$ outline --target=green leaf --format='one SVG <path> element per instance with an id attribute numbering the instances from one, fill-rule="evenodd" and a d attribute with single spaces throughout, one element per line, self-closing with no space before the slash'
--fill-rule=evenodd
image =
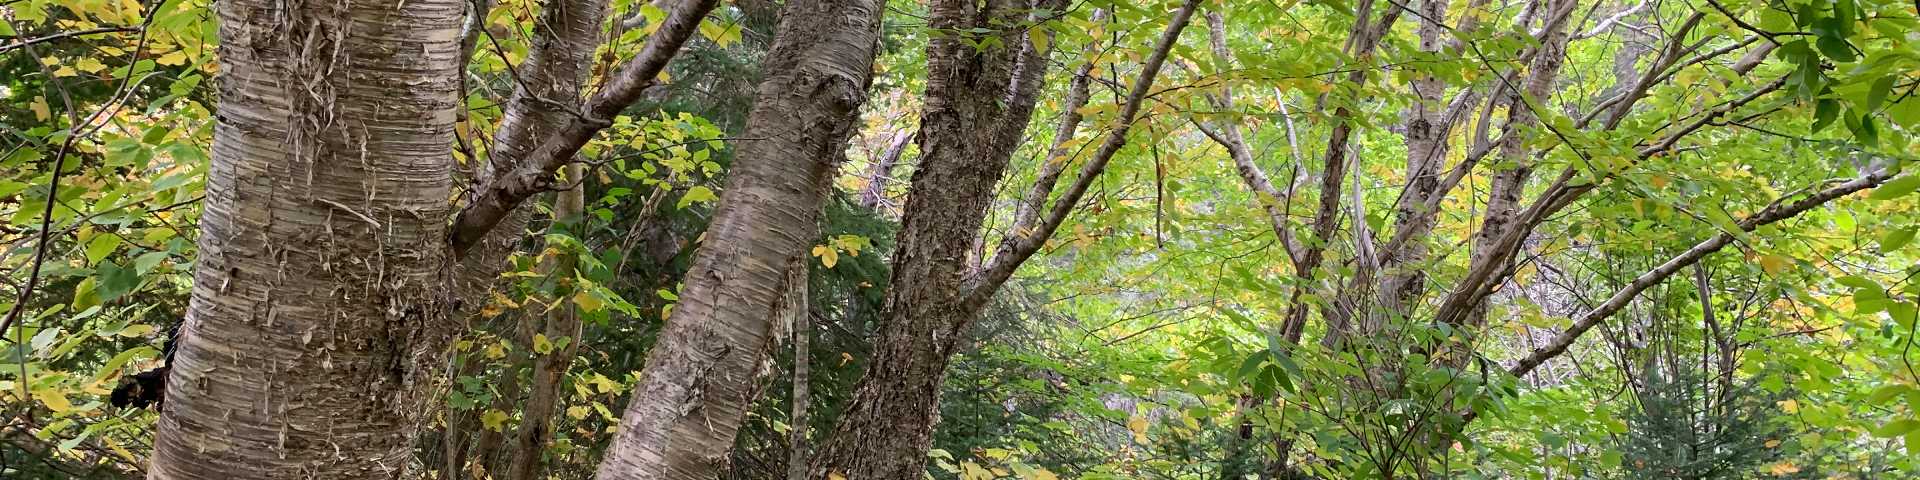
<path id="1" fill-rule="evenodd" d="M 103 232 L 95 235 L 89 242 L 86 248 L 85 254 L 89 264 L 98 263 L 116 250 L 124 241 L 119 235 Z"/>
<path id="2" fill-rule="evenodd" d="M 1821 53 L 1839 63 L 1846 63 L 1855 61 L 1857 58 L 1854 53 L 1850 44 L 1843 39 L 1835 36 L 1821 36 L 1816 41 L 1816 46 Z"/>
<path id="3" fill-rule="evenodd" d="M 1848 275 L 1835 279 L 1839 284 L 1857 289 L 1861 289 L 1884 290 L 1877 282 L 1858 275 Z"/>
<path id="4" fill-rule="evenodd" d="M 144 275 L 162 262 L 166 260 L 170 257 L 170 253 L 157 251 L 143 254 L 137 257 L 134 262 L 135 270 L 139 275 Z"/>
<path id="5" fill-rule="evenodd" d="M 1816 102 L 1815 115 L 1815 121 L 1810 129 L 1810 133 L 1817 133 L 1829 126 L 1837 119 L 1840 111 L 1840 106 L 1838 101 L 1833 99 L 1821 99 Z"/>
<path id="6" fill-rule="evenodd" d="M 125 268 L 115 262 L 102 262 L 97 270 L 98 286 L 97 296 L 99 302 L 105 303 L 132 292 L 139 286 L 141 280 L 137 272 L 133 269 Z"/>
<path id="7" fill-rule="evenodd" d="M 1868 195 L 1871 200 L 1887 200 L 1897 198 L 1912 193 L 1920 188 L 1920 175 L 1910 174 L 1888 181 L 1876 188 Z"/>
<path id="8" fill-rule="evenodd" d="M 1913 239 L 1916 233 L 1916 227 L 1909 226 L 1904 228 L 1898 228 L 1888 232 L 1879 240 L 1879 251 L 1882 253 L 1888 253 L 1898 249 L 1907 244 Z"/>
<path id="9" fill-rule="evenodd" d="M 710 189 L 704 186 L 692 186 L 681 198 L 677 204 L 677 208 L 683 209 L 696 202 L 710 202 L 717 199 L 717 195 Z"/>
<path id="10" fill-rule="evenodd" d="M 1872 84 L 1867 93 L 1865 111 L 1871 112 L 1877 111 L 1880 106 L 1885 100 L 1889 94 L 1894 84 L 1895 76 L 1891 75 L 1887 75 L 1881 77 Z"/>
<path id="11" fill-rule="evenodd" d="M 1872 433 L 1875 437 L 1888 438 L 1905 435 L 1910 432 L 1920 430 L 1920 420 L 1908 418 L 1892 421 L 1874 430 Z"/>

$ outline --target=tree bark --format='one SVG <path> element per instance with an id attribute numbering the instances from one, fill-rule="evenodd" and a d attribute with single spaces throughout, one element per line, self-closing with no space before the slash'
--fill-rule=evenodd
<path id="1" fill-rule="evenodd" d="M 836 162 L 842 158 L 872 77 L 883 5 L 873 0 L 791 0 L 787 5 L 765 71 L 774 74 L 760 85 L 757 102 L 749 117 L 745 137 L 755 139 L 741 143 L 720 204 L 686 278 L 680 298 L 648 360 L 598 476 L 603 479 L 709 479 L 723 471 L 736 432 L 750 403 L 754 372 L 772 347 L 773 321 L 794 281 L 804 281 L 805 252 L 818 235 L 817 222 Z"/>
<path id="2" fill-rule="evenodd" d="M 906 147 L 914 136 L 906 130 L 896 131 L 888 146 L 876 161 L 867 175 L 867 183 L 862 189 L 858 197 L 860 205 L 871 210 L 877 210 L 886 199 L 886 190 L 892 174 Z"/>
<path id="3" fill-rule="evenodd" d="M 448 262 L 444 246 L 451 182 L 450 150 L 456 109 L 463 3 L 453 0 L 421 0 L 402 3 L 285 3 L 235 0 L 219 2 L 222 85 L 192 301 L 170 374 L 149 479 L 393 478 L 406 468 L 426 397 L 423 386 L 438 376 L 449 330 L 442 287 Z"/>
<path id="4" fill-rule="evenodd" d="M 785 304 L 789 310 L 782 315 L 792 326 L 793 372 L 791 378 L 791 411 L 789 421 L 789 455 L 786 480 L 806 480 L 809 457 L 808 443 L 810 390 L 810 342 L 813 321 L 809 304 L 809 293 L 804 266 L 798 274 L 804 279 L 794 285 Z"/>
<path id="5" fill-rule="evenodd" d="M 504 478 L 508 480 L 533 480 L 538 472 L 546 446 L 552 438 L 554 412 L 561 395 L 561 385 L 579 348 L 582 325 L 577 308 L 569 298 L 555 299 L 568 304 L 555 308 L 546 319 L 543 334 L 549 343 L 565 341 L 565 345 L 551 350 L 545 354 L 534 352 L 528 398 L 515 439 L 514 457 Z M 584 185 L 577 185 L 572 189 L 557 193 L 553 210 L 554 224 L 560 231 L 577 232 L 584 209 Z M 550 281 L 572 285 L 577 259 L 572 252 L 562 252 L 541 265 L 542 275 Z M 573 182 L 580 182 L 584 173 L 583 165 L 577 163 L 567 167 L 566 179 Z M 569 288 L 559 288 L 560 292 L 571 292 Z"/>
<path id="6" fill-rule="evenodd" d="M 993 293 L 1048 238 L 1120 147 L 1175 38 L 1190 18 L 1199 0 L 1189 0 L 1174 16 L 1123 107 L 1118 124 L 1072 187 L 1027 232 L 1009 232 L 992 264 L 976 273 L 966 253 L 976 244 L 988 206 L 1029 121 L 1046 68 L 1046 52 L 1032 44 L 1023 30 L 1006 28 L 1033 20 L 1024 16 L 1034 8 L 1057 10 L 1061 2 L 1022 4 L 1006 1 L 943 0 L 932 3 L 930 27 L 951 33 L 989 27 L 1007 48 L 976 49 L 954 35 L 936 37 L 928 47 L 929 77 L 920 136 L 921 156 L 910 188 L 893 263 L 893 274 L 882 316 L 886 319 L 874 343 L 874 354 L 849 403 L 812 467 L 812 479 L 913 480 L 925 475 L 925 460 L 939 416 L 940 391 L 949 359 Z M 1027 212 L 1043 212 L 1038 206 L 1026 205 Z"/>

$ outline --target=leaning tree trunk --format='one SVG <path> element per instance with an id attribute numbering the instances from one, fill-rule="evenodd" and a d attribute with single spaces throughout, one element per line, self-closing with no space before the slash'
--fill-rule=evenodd
<path id="1" fill-rule="evenodd" d="M 459 64 L 461 1 L 279 3 L 253 0 L 219 2 L 222 87 L 192 301 L 169 379 L 149 479 L 394 478 L 407 464 L 424 397 L 420 389 L 442 366 L 438 360 L 447 332 L 441 287 L 449 260 L 444 252 Z"/>
<path id="2" fill-rule="evenodd" d="M 1033 11 L 1057 11 L 1064 2 L 1045 0 L 1035 2 L 989 1 L 982 5 L 962 0 L 933 2 L 930 27 L 947 31 L 974 31 L 997 28 L 1001 47 L 977 49 L 953 35 L 937 37 L 929 45 L 929 78 L 920 135 L 921 156 L 908 194 L 882 324 L 869 366 L 811 470 L 812 479 L 912 480 L 925 476 L 925 461 L 939 417 L 940 388 L 951 356 L 994 292 L 1050 237 L 1126 139 L 1126 135 L 1174 40 L 1189 20 L 1199 0 L 1189 0 L 1176 12 L 1130 91 L 1114 128 L 1050 211 L 1029 203 L 989 264 L 977 269 L 966 253 L 980 242 L 979 231 L 1002 174 L 1030 119 L 1046 71 L 1047 51 L 1034 45 L 1018 25 L 1024 21 L 1042 21 Z"/>
<path id="3" fill-rule="evenodd" d="M 1014 82 L 1014 68 L 1029 43 L 1025 34 L 1009 27 L 1023 19 L 1025 6 L 1008 1 L 933 1 L 930 28 L 963 32 L 971 28 L 999 28 L 1000 47 L 974 49 L 968 39 L 953 35 L 936 36 L 928 46 L 929 77 L 919 135 L 921 155 L 904 208 L 892 278 L 882 315 L 886 319 L 873 342 L 874 356 L 851 401 L 818 455 L 812 478 L 880 479 L 920 479 L 938 416 L 939 393 L 948 359 L 980 307 L 966 303 L 964 283 L 972 268 L 967 260 L 994 193 L 1037 99 L 1031 90 L 1006 102 Z M 1044 72 L 1044 55 L 1034 55 L 1032 74 L 1036 83 Z"/>
<path id="4" fill-rule="evenodd" d="M 741 143 L 719 206 L 689 272 L 681 297 L 650 355 L 613 443 L 598 472 L 601 479 L 709 479 L 721 473 L 751 398 L 753 373 L 770 352 L 775 315 L 783 310 L 782 299 L 796 282 L 805 282 L 806 247 L 818 236 L 818 217 L 838 159 L 842 158 L 870 82 L 884 4 L 874 0 L 793 0 L 787 3 L 765 71 L 774 74 L 762 83 L 744 137 L 754 139 Z"/>

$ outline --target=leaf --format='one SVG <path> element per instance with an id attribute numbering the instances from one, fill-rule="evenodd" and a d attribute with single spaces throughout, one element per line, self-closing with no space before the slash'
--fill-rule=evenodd
<path id="1" fill-rule="evenodd" d="M 1869 112 L 1876 111 L 1885 100 L 1894 84 L 1895 76 L 1891 75 L 1887 75 L 1880 78 L 1873 83 L 1867 93 L 1865 110 Z"/>
<path id="2" fill-rule="evenodd" d="M 1874 200 L 1887 200 L 1897 198 L 1911 193 L 1920 188 L 1920 174 L 1908 174 L 1888 181 L 1872 190 L 1868 198 Z"/>
<path id="3" fill-rule="evenodd" d="M 693 186 L 682 196 L 678 203 L 676 208 L 684 209 L 694 203 L 699 202 L 710 202 L 718 198 L 711 189 L 703 186 Z"/>
<path id="4" fill-rule="evenodd" d="M 50 108 L 44 96 L 35 96 L 29 106 L 38 121 L 45 121 L 51 118 Z"/>
<path id="5" fill-rule="evenodd" d="M 1857 289 L 1865 289 L 1882 290 L 1882 288 L 1877 282 L 1858 275 L 1848 275 L 1835 279 L 1839 284 Z"/>
<path id="6" fill-rule="evenodd" d="M 141 279 L 135 269 L 125 268 L 114 262 L 102 262 L 97 270 L 99 279 L 97 294 L 98 301 L 103 303 L 111 301 L 136 290 L 141 283 Z"/>
<path id="7" fill-rule="evenodd" d="M 541 355 L 546 355 L 551 353 L 554 347 L 553 343 L 542 333 L 536 333 L 533 339 L 532 346 L 534 351 Z"/>
<path id="8" fill-rule="evenodd" d="M 572 300 L 583 310 L 590 313 L 599 311 L 605 308 L 606 302 L 598 296 L 586 291 L 576 292 Z"/>
<path id="9" fill-rule="evenodd" d="M 1130 417 L 1127 424 L 1128 428 L 1132 433 L 1135 441 L 1143 444 L 1147 442 L 1146 433 L 1149 426 L 1148 420 L 1143 416 L 1135 415 Z"/>
<path id="10" fill-rule="evenodd" d="M 89 264 L 97 263 L 115 251 L 124 241 L 118 234 L 101 232 L 95 235 L 88 243 L 85 254 Z"/>
<path id="11" fill-rule="evenodd" d="M 1920 420 L 1910 418 L 1906 418 L 1892 421 L 1872 431 L 1872 436 L 1883 438 L 1888 438 L 1905 435 L 1920 429 Z"/>
<path id="12" fill-rule="evenodd" d="M 168 66 L 177 66 L 187 64 L 188 57 L 183 51 L 175 51 L 163 55 L 155 59 L 155 63 Z"/>
<path id="13" fill-rule="evenodd" d="M 1816 102 L 1815 115 L 1815 120 L 1813 124 L 1810 128 L 1810 133 L 1817 133 L 1829 126 L 1836 120 L 1841 109 L 1838 101 L 1833 99 L 1821 99 Z"/>
<path id="14" fill-rule="evenodd" d="M 503 432 L 505 423 L 509 418 L 509 414 L 497 409 L 491 409 L 481 416 L 484 427 L 495 432 Z"/>
<path id="15" fill-rule="evenodd" d="M 1758 262 L 1764 271 L 1769 274 L 1778 274 L 1782 272 L 1790 262 L 1786 257 L 1778 255 L 1769 254 L 1759 257 Z"/>
<path id="16" fill-rule="evenodd" d="M 1886 233 L 1879 241 L 1879 251 L 1882 253 L 1889 253 L 1896 250 L 1909 243 L 1915 236 L 1916 232 L 1920 227 L 1911 227 L 1897 228 Z"/>
<path id="17" fill-rule="evenodd" d="M 822 265 L 828 268 L 833 268 L 837 263 L 837 250 L 832 247 L 824 245 L 818 245 L 813 248 L 811 252 L 812 256 L 820 258 Z"/>
<path id="18" fill-rule="evenodd" d="M 1824 54 L 1838 63 L 1846 63 L 1855 61 L 1857 59 L 1850 44 L 1843 39 L 1836 36 L 1821 36 L 1816 41 L 1816 47 Z"/>
<path id="19" fill-rule="evenodd" d="M 50 410 L 56 413 L 63 413 L 73 409 L 72 403 L 66 398 L 65 393 L 52 389 L 45 389 L 32 392 L 33 397 Z"/>
<path id="20" fill-rule="evenodd" d="M 581 405 L 569 406 L 566 411 L 567 416 L 577 421 L 582 420 L 588 416 L 591 412 L 589 407 Z"/>
<path id="21" fill-rule="evenodd" d="M 167 252 L 156 251 L 143 254 L 136 258 L 134 262 L 135 270 L 137 274 L 144 275 L 150 271 L 161 262 L 167 260 L 171 255 Z"/>

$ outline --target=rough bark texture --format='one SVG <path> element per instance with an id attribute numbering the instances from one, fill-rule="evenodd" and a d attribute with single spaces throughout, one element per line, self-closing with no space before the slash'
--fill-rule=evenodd
<path id="1" fill-rule="evenodd" d="M 871 79 L 883 5 L 873 0 L 792 0 L 787 5 L 765 70 L 773 74 L 760 85 L 757 102 L 749 118 L 745 137 L 755 139 L 741 143 L 717 211 L 687 275 L 680 300 L 651 352 L 617 435 L 598 472 L 601 479 L 709 479 L 721 472 L 748 404 L 754 373 L 772 346 L 774 321 L 796 276 L 788 273 L 805 264 L 807 247 L 818 235 L 817 222 L 830 178 L 847 145 Z"/>
<path id="2" fill-rule="evenodd" d="M 909 191 L 880 332 L 874 342 L 874 354 L 850 401 L 812 468 L 811 478 L 906 480 L 921 478 L 939 415 L 940 388 L 952 353 L 995 290 L 1057 227 L 1119 147 L 1173 40 L 1190 18 L 1197 0 L 1188 2 L 1176 15 L 1135 85 L 1111 135 L 1087 165 L 1089 169 L 1029 233 L 1010 233 L 990 266 L 976 273 L 968 258 L 998 184 L 1029 120 L 1046 67 L 1046 52 L 1033 47 L 1024 31 L 1005 27 L 1026 23 L 1026 12 L 1035 7 L 1058 10 L 1059 2 L 1028 4 L 1005 1 L 977 2 L 961 0 L 933 2 L 930 27 L 950 32 L 992 27 L 1005 45 L 1019 48 L 975 50 L 959 37 L 938 37 L 929 45 L 929 77 L 921 130 L 921 157 Z"/>
<path id="3" fill-rule="evenodd" d="M 1449 137 L 1453 123 L 1446 115 L 1449 110 L 1443 100 L 1448 84 L 1431 74 L 1413 78 L 1410 83 L 1417 101 L 1405 111 L 1404 137 L 1407 153 L 1407 184 L 1402 194 L 1396 199 L 1394 232 L 1408 232 L 1421 240 L 1403 244 L 1394 249 L 1381 252 L 1381 279 L 1374 292 L 1377 300 L 1374 316 L 1408 316 L 1407 306 L 1424 291 L 1426 276 L 1422 267 L 1429 254 L 1425 238 L 1435 225 L 1435 217 L 1422 212 L 1425 200 L 1435 195 L 1439 185 L 1439 174 L 1450 149 Z M 1446 40 L 1450 39 L 1446 23 L 1448 2 L 1444 0 L 1423 0 L 1419 6 L 1418 25 L 1419 51 L 1437 53 L 1446 49 Z"/>
<path id="4" fill-rule="evenodd" d="M 219 2 L 221 75 L 220 104 L 191 305 L 169 380 L 149 479 L 394 478 L 406 467 L 425 398 L 420 387 L 438 375 L 448 327 L 440 291 L 448 262 L 443 245 L 451 183 L 450 146 L 453 140 L 463 4 L 453 0 L 419 0 L 401 3 L 290 3 L 234 0 Z"/>
<path id="5" fill-rule="evenodd" d="M 1521 199 L 1534 168 L 1533 151 L 1527 145 L 1530 136 L 1522 133 L 1532 131 L 1538 123 L 1537 108 L 1546 108 L 1560 69 L 1566 58 L 1566 47 L 1570 37 L 1567 31 L 1568 16 L 1578 3 L 1571 0 L 1545 1 L 1546 8 L 1555 13 L 1544 22 L 1541 43 L 1533 52 L 1521 90 L 1514 92 L 1506 102 L 1509 109 L 1508 130 L 1513 133 L 1503 137 L 1497 146 L 1499 154 L 1508 167 L 1494 172 L 1490 185 L 1490 191 L 1480 229 L 1474 238 L 1474 250 L 1470 260 L 1470 268 L 1506 268 L 1494 265 L 1510 262 L 1514 256 L 1492 254 L 1499 248 L 1499 240 L 1517 219 L 1522 208 Z M 1483 296 L 1472 311 L 1454 326 L 1480 327 L 1484 322 L 1488 309 Z"/>
<path id="6" fill-rule="evenodd" d="M 930 28 L 960 33 L 976 27 L 993 28 L 1005 48 L 974 49 L 959 35 L 936 35 L 928 49 L 929 77 L 919 137 L 921 155 L 904 208 L 889 293 L 881 314 L 887 319 L 874 342 L 874 355 L 850 402 L 822 450 L 811 475 L 815 478 L 915 479 L 924 474 L 924 454 L 931 444 L 931 432 L 938 419 L 938 399 L 947 361 L 964 329 L 979 310 L 964 303 L 964 282 L 972 270 L 968 258 L 997 185 L 1024 130 L 1036 100 L 1031 87 L 1022 96 L 1013 70 L 1024 53 L 1043 58 L 1044 52 L 1033 52 L 1024 31 L 1008 27 L 1020 23 L 1029 4 L 997 0 L 983 3 L 961 0 L 932 2 Z M 1043 78 L 1044 62 L 1021 73 Z"/>

